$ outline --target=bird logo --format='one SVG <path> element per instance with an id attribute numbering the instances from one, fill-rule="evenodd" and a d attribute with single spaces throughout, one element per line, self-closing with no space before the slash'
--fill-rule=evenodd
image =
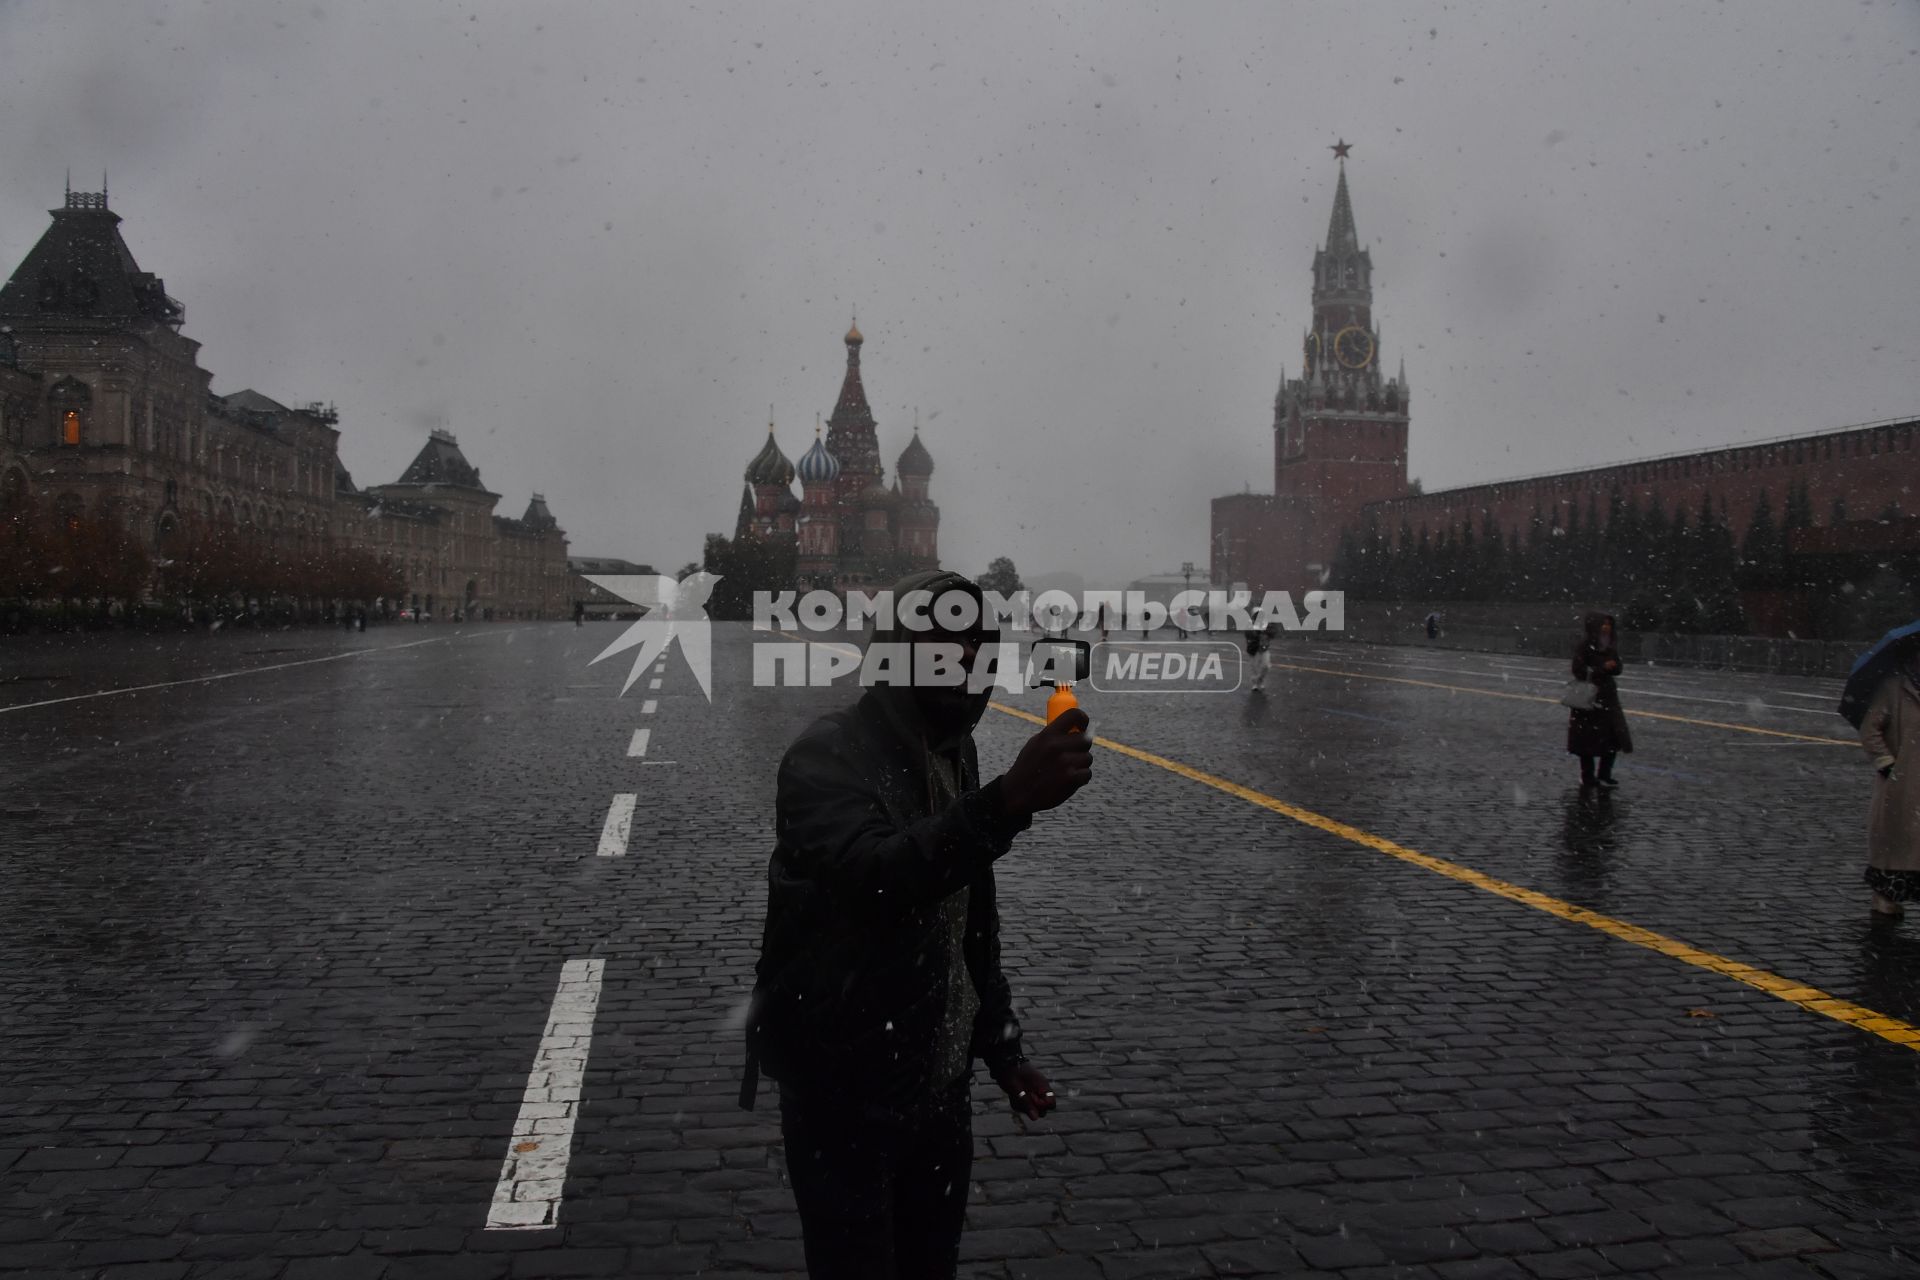
<path id="1" fill-rule="evenodd" d="M 591 661 L 589 666 L 638 645 L 639 651 L 621 692 L 623 696 L 637 681 L 643 671 L 678 638 L 683 656 L 709 702 L 711 698 L 711 624 L 706 613 L 707 602 L 720 576 L 700 570 L 679 581 L 663 575 L 630 575 L 586 576 L 588 581 L 629 602 L 646 608 L 646 613 Z"/>

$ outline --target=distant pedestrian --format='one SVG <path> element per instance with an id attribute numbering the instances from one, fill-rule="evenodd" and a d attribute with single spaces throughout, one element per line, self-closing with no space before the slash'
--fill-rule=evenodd
<path id="1" fill-rule="evenodd" d="M 1438 638 L 1440 633 L 1440 615 L 1436 612 L 1431 612 L 1426 616 L 1425 623 L 1426 635 L 1429 640 L 1434 640 Z"/>
<path id="2" fill-rule="evenodd" d="M 1617 628 L 1613 616 L 1595 611 L 1586 615 L 1583 635 L 1574 648 L 1571 667 L 1574 680 L 1591 682 L 1596 692 L 1590 709 L 1570 709 L 1566 750 L 1580 759 L 1581 786 L 1616 787 L 1613 768 L 1618 753 L 1632 753 L 1633 745 L 1615 681 L 1622 668 L 1617 649 Z"/>
<path id="3" fill-rule="evenodd" d="M 1254 674 L 1250 686 L 1251 692 L 1264 694 L 1264 683 L 1271 666 L 1271 648 L 1277 636 L 1278 624 L 1270 624 L 1266 629 L 1248 634 L 1247 651 L 1251 657 L 1250 665 Z"/>
<path id="4" fill-rule="evenodd" d="M 1869 863 L 1864 877 L 1872 893 L 1872 911 L 1896 918 L 1904 913 L 1904 903 L 1920 898 L 1920 648 L 1909 648 L 1897 670 L 1883 678 L 1861 724 L 1861 739 L 1877 772 L 1873 787 L 1868 826 Z"/>

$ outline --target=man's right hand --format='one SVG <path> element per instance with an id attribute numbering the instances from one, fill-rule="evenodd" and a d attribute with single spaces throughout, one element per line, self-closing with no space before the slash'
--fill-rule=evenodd
<path id="1" fill-rule="evenodd" d="M 1084 710 L 1076 708 L 1064 712 L 1028 739 L 1001 781 L 1001 798 L 1010 815 L 1023 817 L 1061 805 L 1090 780 L 1092 740 L 1086 731 L 1091 721 Z"/>

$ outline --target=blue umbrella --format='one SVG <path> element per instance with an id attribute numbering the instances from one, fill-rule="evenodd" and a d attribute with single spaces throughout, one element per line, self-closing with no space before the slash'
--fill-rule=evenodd
<path id="1" fill-rule="evenodd" d="M 1856 729 L 1860 727 L 1872 698 L 1883 680 L 1896 670 L 1906 655 L 1916 645 L 1915 637 L 1920 637 L 1920 620 L 1891 630 L 1855 660 L 1848 676 L 1838 710 Z"/>

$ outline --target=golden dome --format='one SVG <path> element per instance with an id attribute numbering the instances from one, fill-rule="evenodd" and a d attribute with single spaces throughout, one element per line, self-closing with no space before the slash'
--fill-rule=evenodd
<path id="1" fill-rule="evenodd" d="M 859 330 L 856 322 L 851 326 L 844 340 L 849 346 L 857 346 L 862 344 L 864 340 L 863 336 Z"/>

